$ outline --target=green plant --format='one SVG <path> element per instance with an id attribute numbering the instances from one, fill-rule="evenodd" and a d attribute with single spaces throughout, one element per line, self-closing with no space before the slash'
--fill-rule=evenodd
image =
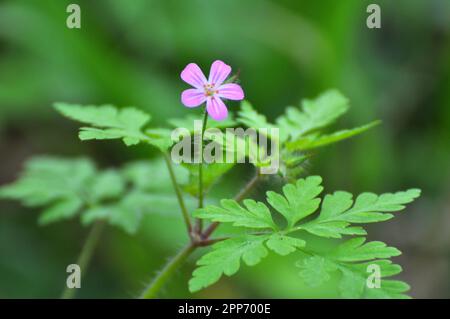
<path id="1" fill-rule="evenodd" d="M 188 163 L 173 165 L 169 152 L 176 141 L 172 140 L 170 128 L 146 128 L 151 119 L 149 115 L 133 107 L 118 109 L 113 106 L 86 106 L 56 103 L 55 107 L 62 115 L 87 125 L 80 128 L 79 136 L 80 140 L 93 140 L 120 139 L 128 146 L 140 144 L 155 146 L 163 156 L 154 161 L 127 164 L 124 168 L 100 171 L 87 159 L 65 159 L 40 156 L 29 161 L 17 182 L 0 188 L 0 197 L 19 200 L 29 206 L 46 207 L 39 218 L 40 225 L 80 216 L 83 225 L 95 224 L 78 260 L 86 268 L 104 223 L 119 227 L 130 233 L 137 231 L 142 214 L 154 213 L 171 214 L 178 209 L 172 204 L 177 202 L 185 223 L 189 240 L 185 247 L 171 259 L 141 294 L 142 298 L 157 297 L 162 287 L 194 250 L 212 246 L 198 261 L 188 288 L 194 292 L 213 284 L 223 275 L 231 276 L 239 270 L 241 261 L 250 266 L 257 264 L 271 252 L 281 256 L 297 253 L 299 279 L 312 286 L 318 286 L 329 279 L 332 272 L 340 275 L 339 289 L 343 297 L 393 298 L 408 297 L 404 294 L 409 288 L 406 283 L 385 278 L 401 273 L 401 268 L 389 259 L 400 254 L 397 249 L 377 241 L 366 242 L 366 232 L 362 224 L 386 221 L 420 195 L 420 191 L 415 189 L 389 194 L 362 193 L 354 200 L 350 193 L 340 191 L 320 197 L 322 177 L 316 176 L 304 177 L 303 163 L 308 159 L 311 150 L 354 136 L 378 124 L 378 121 L 352 129 L 326 133 L 327 128 L 349 109 L 348 100 L 336 90 L 330 90 L 311 100 L 303 100 L 301 108 L 291 107 L 272 124 L 245 100 L 236 119 L 230 118 L 222 122 L 210 122 L 205 111 L 200 132 L 196 130 L 191 117 L 168 120 L 172 127 L 185 127 L 189 135 L 197 136 L 202 141 L 209 139 L 207 128 L 223 129 L 241 124 L 255 129 L 280 146 L 280 165 L 274 175 L 281 177 L 285 184 L 281 192 L 267 191 L 265 204 L 249 198 L 253 189 L 261 180 L 271 181 L 272 175 L 261 175 L 261 169 L 268 163 L 254 160 L 255 175 L 233 199 L 221 199 L 219 206 L 205 203 L 209 190 L 237 163 Z M 367 288 L 368 267 L 374 265 L 380 269 L 381 287 L 373 289 Z M 236 228 L 232 236 L 213 237 L 218 226 L 227 222 Z M 252 141 L 235 136 L 244 157 L 253 156 L 246 149 Z M 332 248 L 325 250 L 315 248 L 311 238 L 328 240 Z M 227 140 L 214 141 L 226 151 L 235 151 Z M 276 136 L 268 134 L 266 128 L 278 128 L 281 133 Z M 72 297 L 73 291 L 65 290 L 63 297 Z"/>

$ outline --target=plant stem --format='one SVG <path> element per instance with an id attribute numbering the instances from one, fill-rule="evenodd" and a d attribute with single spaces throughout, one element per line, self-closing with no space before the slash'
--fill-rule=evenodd
<path id="1" fill-rule="evenodd" d="M 196 247 L 191 243 L 186 246 L 175 256 L 171 259 L 143 292 L 140 297 L 142 299 L 148 299 L 155 298 L 162 287 L 165 283 L 172 275 L 176 270 L 188 257 Z"/>
<path id="2" fill-rule="evenodd" d="M 104 226 L 104 221 L 97 221 L 92 227 L 86 240 L 79 256 L 76 263 L 81 269 L 81 274 L 85 275 L 91 259 L 100 237 Z M 66 286 L 61 296 L 61 299 L 72 299 L 75 295 L 77 288 L 70 288 Z"/>
<path id="3" fill-rule="evenodd" d="M 198 173 L 199 183 L 198 187 L 199 191 L 198 204 L 198 208 L 203 208 L 204 204 L 204 200 L 203 179 L 203 142 L 205 130 L 206 130 L 208 115 L 206 108 L 205 107 L 204 114 L 202 128 L 201 135 L 201 139 L 200 143 L 201 149 L 201 160 L 199 164 L 199 171 Z M 197 219 L 196 223 L 196 227 L 195 231 L 199 234 L 202 230 L 202 221 L 201 219 Z"/>
<path id="4" fill-rule="evenodd" d="M 209 237 L 217 227 L 219 223 L 212 223 L 205 231 L 200 238 L 201 242 L 192 242 L 180 251 L 161 271 L 148 286 L 141 295 L 140 298 L 144 299 L 148 299 L 156 297 L 161 288 L 174 272 L 188 257 L 196 248 L 206 246 L 214 243 L 218 241 L 226 239 L 227 238 L 209 239 Z M 237 201 L 241 201 L 255 186 L 259 180 L 260 177 L 259 170 L 255 175 L 234 198 Z"/>
<path id="5" fill-rule="evenodd" d="M 173 187 L 175 191 L 183 217 L 184 221 L 186 225 L 189 237 L 191 238 L 191 234 L 192 228 L 189 216 L 189 214 L 185 205 L 183 197 L 179 186 L 177 182 L 175 174 L 173 170 L 171 159 L 167 153 L 164 153 L 164 158 L 169 171 L 169 173 Z"/>

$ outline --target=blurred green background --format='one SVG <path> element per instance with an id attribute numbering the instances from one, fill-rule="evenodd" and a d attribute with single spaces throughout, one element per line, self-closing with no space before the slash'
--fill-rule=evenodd
<path id="1" fill-rule="evenodd" d="M 196 62 L 206 71 L 214 59 L 221 59 L 241 71 L 240 79 L 248 100 L 271 119 L 282 113 L 286 105 L 297 104 L 300 98 L 311 98 L 328 88 L 337 88 L 350 98 L 352 109 L 337 125 L 346 128 L 381 118 L 383 124 L 360 137 L 317 151 L 307 169 L 309 174 L 319 174 L 324 177 L 327 192 L 342 189 L 358 193 L 365 191 L 386 192 L 418 187 L 423 190 L 423 196 L 392 220 L 369 228 L 369 239 L 382 240 L 403 250 L 403 255 L 395 259 L 405 270 L 399 277 L 412 285 L 411 296 L 421 298 L 450 298 L 450 0 L 341 0 L 302 1 L 298 0 L 188 0 L 98 0 L 94 1 L 30 0 L 2 0 L 0 7 L 0 185 L 14 181 L 25 160 L 36 154 L 91 157 L 102 167 L 119 166 L 129 160 L 153 157 L 155 153 L 147 147 L 126 148 L 119 142 L 80 142 L 76 136 L 77 125 L 61 117 L 50 106 L 55 101 L 97 104 L 134 105 L 151 113 L 155 124 L 163 125 L 167 117 L 182 116 L 190 112 L 180 104 L 180 92 L 187 87 L 179 78 L 180 71 L 188 62 Z M 14 202 L 0 201 L 0 298 L 59 297 L 66 278 L 65 266 L 75 261 L 88 230 L 76 220 L 39 228 L 36 222 L 38 210 L 27 209 Z M 137 236 L 130 236 L 110 226 L 103 235 L 89 272 L 83 280 L 79 297 L 127 298 L 136 296 L 151 276 L 187 240 L 181 220 L 173 217 L 146 216 Z M 252 268 L 244 266 L 238 275 L 224 279 L 194 297 L 337 297 L 333 284 L 315 289 L 306 288 L 300 281 L 293 260 L 273 257 Z M 188 297 L 187 280 L 193 268 L 192 259 L 162 293 L 164 297 Z M 66 28 L 66 7 L 70 2 L 81 5 L 82 29 Z M 374 2 L 381 6 L 382 29 L 366 28 L 366 6 Z M 238 185 L 233 183 L 232 174 L 221 191 L 231 197 Z"/>

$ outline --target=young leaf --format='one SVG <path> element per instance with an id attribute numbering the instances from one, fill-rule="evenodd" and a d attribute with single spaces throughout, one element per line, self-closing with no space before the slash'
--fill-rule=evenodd
<path id="1" fill-rule="evenodd" d="M 233 223 L 234 226 L 241 226 L 251 228 L 269 228 L 274 230 L 278 229 L 276 225 L 273 221 L 269 209 L 263 203 L 248 199 L 243 201 L 245 208 L 239 205 L 235 200 L 225 199 L 221 201 L 221 207 L 215 206 L 208 206 L 204 209 L 200 209 L 194 212 L 194 217 L 210 220 L 216 222 L 228 222 Z"/>
<path id="2" fill-rule="evenodd" d="M 247 265 L 252 266 L 258 264 L 263 258 L 267 256 L 268 252 L 263 243 L 267 237 L 263 236 L 257 236 L 247 235 L 222 241 L 217 243 L 212 246 L 213 250 L 201 257 L 197 262 L 198 268 L 194 269 L 193 276 L 189 282 L 189 291 L 194 292 L 211 285 L 219 280 L 222 274 L 230 276 L 236 273 L 240 269 L 241 258 Z"/>
<path id="3" fill-rule="evenodd" d="M 368 124 L 358 127 L 351 129 L 341 130 L 328 135 L 312 134 L 299 138 L 291 142 L 287 142 L 286 146 L 289 151 L 303 151 L 324 146 L 344 140 L 364 132 L 376 126 L 382 122 L 379 121 L 375 121 Z"/>
<path id="4" fill-rule="evenodd" d="M 348 99 L 336 90 L 330 90 L 323 93 L 313 100 L 302 100 L 302 110 L 292 107 L 288 108 L 285 115 L 278 118 L 276 122 L 278 125 L 288 132 L 293 139 L 326 126 L 334 122 L 339 117 L 349 109 Z"/>
<path id="5" fill-rule="evenodd" d="M 320 203 L 320 198 L 315 197 L 320 194 L 323 189 L 324 188 L 320 185 L 322 180 L 320 176 L 311 176 L 307 178 L 298 180 L 295 185 L 293 184 L 288 184 L 283 187 L 283 192 L 284 196 L 281 195 L 272 191 L 267 192 L 267 200 L 273 208 L 274 208 L 285 217 L 288 223 L 288 229 L 293 227 L 297 222 L 313 213 L 318 207 Z"/>

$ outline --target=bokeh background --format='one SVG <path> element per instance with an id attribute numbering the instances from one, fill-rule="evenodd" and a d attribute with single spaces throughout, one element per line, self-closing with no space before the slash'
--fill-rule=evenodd
<path id="1" fill-rule="evenodd" d="M 1 0 L 0 6 L 0 185 L 13 181 L 26 160 L 37 154 L 50 154 L 70 157 L 84 155 L 93 158 L 100 167 L 119 166 L 130 160 L 154 157 L 154 151 L 145 147 L 125 148 L 120 142 L 99 142 L 81 143 L 76 136 L 77 125 L 61 117 L 50 107 L 54 101 L 99 104 L 134 105 L 152 114 L 154 123 L 162 126 L 167 117 L 183 116 L 189 112 L 180 104 L 179 95 L 186 86 L 179 78 L 180 71 L 188 62 L 197 62 L 206 70 L 214 59 L 221 59 L 242 72 L 240 78 L 248 99 L 271 120 L 283 112 L 286 105 L 297 104 L 301 97 L 314 97 L 327 88 L 337 88 L 350 98 L 352 109 L 337 125 L 343 128 L 381 118 L 383 125 L 351 140 L 317 151 L 307 168 L 308 173 L 323 175 L 327 192 L 342 189 L 358 193 L 364 191 L 385 192 L 417 187 L 423 190 L 422 197 L 391 221 L 370 226 L 368 238 L 382 240 L 403 250 L 403 255 L 395 259 L 405 270 L 399 277 L 412 285 L 411 296 L 419 298 L 450 298 L 450 0 L 342 0 L 301 1 L 297 0 L 188 0 L 98 0 L 94 1 L 32 0 Z M 65 266 L 75 261 L 88 230 L 75 220 L 39 228 L 36 221 L 39 210 L 24 208 L 15 202 L 0 201 L 0 298 L 50 298 L 59 296 L 66 277 Z M 109 226 L 104 233 L 90 269 L 83 281 L 79 297 L 87 298 L 100 297 L 126 298 L 136 296 L 149 278 L 187 240 L 181 220 L 173 217 L 146 216 L 136 237 Z M 270 258 L 254 268 L 243 267 L 238 275 L 225 279 L 194 297 L 334 297 L 336 293 L 332 286 L 312 290 L 300 283 L 292 260 Z M 189 297 L 186 282 L 193 267 L 193 258 L 166 287 L 163 297 Z M 83 27 L 79 30 L 66 28 L 66 8 L 69 3 L 80 4 Z M 382 29 L 366 28 L 366 6 L 371 3 L 380 4 L 382 12 Z M 221 191 L 230 197 L 240 184 L 232 174 Z"/>

